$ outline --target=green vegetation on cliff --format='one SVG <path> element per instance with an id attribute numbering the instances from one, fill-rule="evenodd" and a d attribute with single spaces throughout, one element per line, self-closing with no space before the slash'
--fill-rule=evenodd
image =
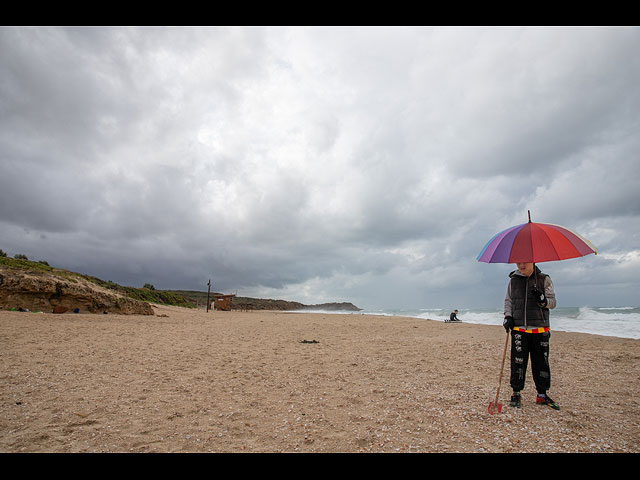
<path id="1" fill-rule="evenodd" d="M 0 256 L 0 266 L 32 273 L 44 272 L 69 280 L 76 278 L 83 278 L 97 285 L 133 299 L 151 303 L 169 305 L 191 308 L 205 307 L 207 300 L 207 292 L 188 290 L 157 290 L 153 285 L 148 283 L 142 288 L 123 286 L 111 281 L 105 281 L 96 277 L 50 266 L 46 261 L 31 261 L 22 256 L 18 258 L 10 258 L 6 256 Z M 303 310 L 307 309 L 326 310 L 359 311 L 359 308 L 350 303 L 330 303 L 318 305 L 307 305 L 297 302 L 281 300 L 252 298 L 236 296 L 232 302 L 232 309 L 245 310 Z M 215 292 L 211 292 L 209 298 L 212 303 Z"/>
<path id="2" fill-rule="evenodd" d="M 176 293 L 149 289 L 126 286 L 122 286 L 112 281 L 105 281 L 96 277 L 49 266 L 46 262 L 41 261 L 37 262 L 26 260 L 22 258 L 18 258 L 0 257 L 0 266 L 4 266 L 8 268 L 36 274 L 39 272 L 43 272 L 60 277 L 65 280 L 72 280 L 75 278 L 83 278 L 99 286 L 113 291 L 127 297 L 142 301 L 159 304 L 171 305 L 191 308 L 195 308 L 196 304 Z"/>

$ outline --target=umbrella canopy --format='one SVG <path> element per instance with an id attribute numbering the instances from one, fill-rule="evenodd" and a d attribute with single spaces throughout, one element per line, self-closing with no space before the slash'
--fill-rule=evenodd
<path id="1" fill-rule="evenodd" d="M 597 254 L 597 249 L 586 239 L 577 233 L 565 227 L 557 225 L 544 223 L 532 223 L 529 216 L 529 222 L 506 229 L 495 235 L 485 246 L 477 257 L 478 261 L 489 263 L 508 263 L 531 262 L 535 263 L 560 260 L 584 256 L 592 253 Z"/>

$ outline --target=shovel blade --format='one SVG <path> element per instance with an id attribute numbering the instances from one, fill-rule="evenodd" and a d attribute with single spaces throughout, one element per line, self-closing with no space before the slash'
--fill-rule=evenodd
<path id="1" fill-rule="evenodd" d="M 490 414 L 500 413 L 502 408 L 502 404 L 498 403 L 491 402 L 489 405 L 488 409 Z"/>

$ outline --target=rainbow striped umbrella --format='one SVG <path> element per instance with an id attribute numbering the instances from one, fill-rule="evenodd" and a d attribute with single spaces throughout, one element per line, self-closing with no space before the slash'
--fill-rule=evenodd
<path id="1" fill-rule="evenodd" d="M 532 223 L 529 212 L 529 222 L 506 229 L 495 235 L 485 246 L 477 257 L 477 261 L 489 263 L 508 263 L 531 262 L 535 263 L 560 260 L 584 256 L 592 253 L 597 254 L 597 249 L 586 239 L 577 233 L 565 227 L 557 225 L 544 223 Z"/>

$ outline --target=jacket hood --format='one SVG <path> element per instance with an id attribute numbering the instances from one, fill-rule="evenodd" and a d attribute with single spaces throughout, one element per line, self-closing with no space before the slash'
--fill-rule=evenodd
<path id="1" fill-rule="evenodd" d="M 511 277 L 518 276 L 525 277 L 525 275 L 524 274 L 520 272 L 521 271 L 517 269 L 513 271 L 509 274 L 510 279 Z M 539 269 L 537 265 L 534 266 L 534 273 L 533 271 L 532 275 L 540 274 L 542 273 L 540 269 Z"/>

